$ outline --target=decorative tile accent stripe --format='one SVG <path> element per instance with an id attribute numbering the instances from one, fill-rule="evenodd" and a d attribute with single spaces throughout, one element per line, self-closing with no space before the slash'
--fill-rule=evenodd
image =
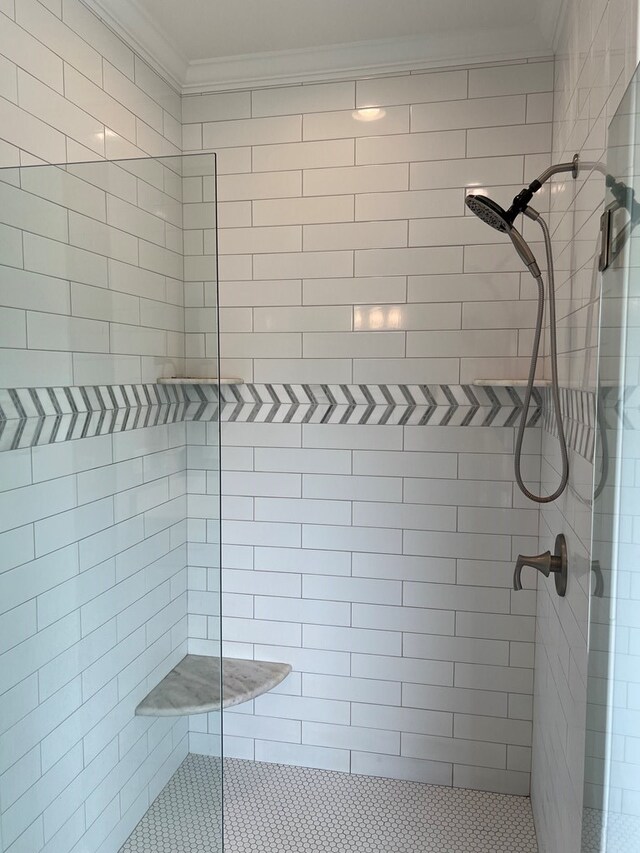
<path id="1" fill-rule="evenodd" d="M 587 460 L 593 460 L 597 433 L 596 426 L 596 393 L 570 388 L 560 388 L 561 410 L 568 448 Z M 620 410 L 618 390 L 613 388 L 606 388 L 601 391 L 602 410 L 611 426 L 615 426 Z M 544 429 L 554 436 L 558 435 L 553 406 L 551 388 L 545 388 L 543 398 L 543 407 L 542 424 Z"/>
<path id="2" fill-rule="evenodd" d="M 223 421 L 243 422 L 324 423 L 384 425 L 492 426 L 513 426 L 519 418 L 523 403 L 522 388 L 494 388 L 463 385 L 350 385 L 248 384 L 240 386 L 224 386 L 221 391 Z M 534 426 L 541 417 L 542 398 L 536 389 L 528 422 Z M 186 393 L 202 395 L 200 399 L 217 400 L 217 389 L 195 386 Z"/>
<path id="3" fill-rule="evenodd" d="M 87 412 L 39 417 L 32 417 L 0 422 L 0 452 L 33 446 L 61 442 L 153 426 L 190 420 L 189 409 L 197 409 L 193 405 L 183 403 L 158 406 L 144 406 L 109 410 L 102 412 Z"/>
<path id="4" fill-rule="evenodd" d="M 162 386 L 154 384 L 139 385 L 88 386 L 45 388 L 0 389 L 0 451 L 73 440 L 169 423 L 180 422 L 189 418 L 190 406 L 182 388 L 178 386 Z"/>
<path id="5" fill-rule="evenodd" d="M 478 387 L 466 385 L 341 385 L 249 384 L 233 386 L 197 385 L 145 385 L 90 386 L 34 389 L 0 389 L 0 451 L 70 440 L 186 420 L 216 421 L 220 404 L 222 421 L 235 422 L 466 426 L 516 426 L 521 413 L 524 389 L 509 387 Z M 542 397 L 536 389 L 530 409 L 529 425 L 539 424 L 542 414 Z"/>
<path id="6" fill-rule="evenodd" d="M 175 386 L 151 384 L 133 385 L 82 386 L 39 388 L 0 389 L 0 422 L 15 419 L 37 418 L 95 412 L 157 406 L 188 401 L 182 386 Z"/>

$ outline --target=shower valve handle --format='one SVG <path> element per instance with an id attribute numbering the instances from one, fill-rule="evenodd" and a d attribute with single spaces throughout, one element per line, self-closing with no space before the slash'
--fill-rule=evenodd
<path id="1" fill-rule="evenodd" d="M 524 567 L 528 566 L 534 568 L 546 577 L 553 573 L 555 578 L 556 590 L 560 596 L 564 596 L 566 592 L 568 567 L 566 543 L 565 536 L 561 534 L 556 537 L 554 553 L 547 551 L 542 554 L 533 556 L 519 555 L 516 562 L 513 587 L 517 591 L 522 590 L 521 574 Z"/>
<path id="2" fill-rule="evenodd" d="M 514 575 L 514 590 L 522 590 L 521 575 L 522 569 L 527 566 L 534 568 L 543 574 L 548 578 L 552 571 L 561 571 L 561 563 L 560 558 L 554 557 L 549 550 L 542 554 L 533 556 L 519 555 L 517 559 Z"/>

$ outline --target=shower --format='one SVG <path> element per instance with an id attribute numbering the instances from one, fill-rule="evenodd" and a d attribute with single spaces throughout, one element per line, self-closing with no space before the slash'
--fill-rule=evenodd
<path id="1" fill-rule="evenodd" d="M 548 225 L 538 212 L 528 204 L 549 178 L 556 174 L 570 172 L 575 180 L 580 167 L 577 153 L 571 162 L 553 165 L 515 197 L 509 209 L 505 210 L 492 199 L 482 195 L 470 194 L 466 196 L 466 206 L 486 224 L 509 236 L 517 253 L 537 283 L 538 289 L 537 317 L 528 376 L 520 422 L 517 434 L 514 463 L 516 481 L 522 493 L 532 501 L 542 504 L 554 501 L 563 493 L 567 485 L 569 474 L 569 462 L 560 404 L 557 357 L 557 331 L 553 255 Z M 524 483 L 521 470 L 522 445 L 526 428 L 529 406 L 534 384 L 543 325 L 545 293 L 542 273 L 532 250 L 522 235 L 514 226 L 514 222 L 521 213 L 539 224 L 543 233 L 546 252 L 548 287 L 552 386 L 552 398 L 562 461 L 561 482 L 552 494 L 545 496 L 534 494 Z"/>

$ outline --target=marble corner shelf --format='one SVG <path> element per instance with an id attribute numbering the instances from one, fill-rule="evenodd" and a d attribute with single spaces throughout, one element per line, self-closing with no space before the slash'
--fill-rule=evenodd
<path id="1" fill-rule="evenodd" d="M 292 669 L 289 664 L 222 657 L 223 686 L 222 699 L 220 693 L 220 658 L 216 657 L 188 654 L 161 680 L 137 706 L 135 714 L 139 716 L 179 716 L 205 713 L 236 705 L 250 700 L 268 691 L 282 682 Z"/>
<path id="2" fill-rule="evenodd" d="M 240 385 L 244 384 L 244 380 L 237 377 L 169 377 L 167 378 L 159 378 L 157 381 L 158 384 L 167 385 Z"/>
<path id="3" fill-rule="evenodd" d="M 487 387 L 491 386 L 496 387 L 526 387 L 529 382 L 525 379 L 477 379 L 472 382 L 472 385 L 480 387 Z M 551 384 L 550 380 L 541 380 L 535 380 L 534 387 L 549 387 Z"/>

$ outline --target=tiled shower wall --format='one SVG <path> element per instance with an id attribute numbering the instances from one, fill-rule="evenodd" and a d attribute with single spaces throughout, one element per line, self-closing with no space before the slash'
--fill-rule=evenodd
<path id="1" fill-rule="evenodd" d="M 186 651 L 186 428 L 183 422 L 63 442 L 64 432 L 34 417 L 3 426 L 0 459 L 0 578 L 2 705 L 0 728 L 0 849 L 8 853 L 116 851 L 188 749 L 186 722 L 134 718 L 133 709 L 149 688 Z M 0 186 L 2 261 L 0 272 L 0 387 L 13 386 L 131 383 L 178 371 L 184 358 L 180 174 L 156 162 L 126 167 L 83 165 L 65 171 L 49 168 L 4 172 Z M 2 0 L 0 14 L 0 166 L 180 153 L 180 97 L 77 0 Z M 57 434 L 56 444 L 5 451 L 8 433 L 20 439 Z M 45 397 L 45 410 L 53 411 L 51 400 Z M 73 417 L 61 417 L 65 429 Z"/>
<path id="2" fill-rule="evenodd" d="M 4 346 L 0 387 L 129 383 L 139 383 L 181 371 L 184 355 L 180 176 L 156 164 L 145 163 L 130 175 L 124 169 L 75 166 L 68 174 L 51 170 L 9 174 L 0 185 L 0 232 L 13 272 L 2 271 L 0 282 L 0 332 Z M 180 154 L 181 98 L 78 0 L 42 3 L 37 0 L 7 0 L 0 9 L 0 167 L 46 162 L 54 163 Z M 23 178 L 22 193 L 10 184 Z M 20 227 L 29 232 L 23 248 Z"/>
<path id="3" fill-rule="evenodd" d="M 0 218 L 4 219 L 2 265 L 0 269 L 0 332 L 2 349 L 0 388 L 130 384 L 155 381 L 160 376 L 184 372 L 184 337 L 181 157 L 164 160 L 136 160 L 113 163 L 81 163 L 62 168 L 34 166 L 0 171 Z"/>
<path id="4" fill-rule="evenodd" d="M 37 162 L 61 163 L 88 160 L 181 154 L 181 98 L 178 94 L 78 0 L 2 0 L 1 11 L 0 45 L 2 90 L 0 94 L 1 165 L 16 165 Z"/>
<path id="5" fill-rule="evenodd" d="M 465 426 L 442 417 L 423 425 L 404 425 L 403 420 L 371 420 L 364 405 L 350 423 L 301 423 L 298 403 L 310 394 L 339 401 L 367 393 L 385 403 L 384 383 L 445 384 L 455 401 L 475 378 L 525 377 L 535 315 L 535 286 L 508 242 L 464 211 L 466 188 L 489 192 L 504 203 L 549 163 L 553 62 L 546 61 L 184 98 L 184 150 L 216 149 L 219 161 L 219 233 L 223 375 L 239 376 L 286 402 L 272 415 L 250 414 L 223 424 L 224 566 L 224 632 L 227 654 L 291 662 L 295 671 L 280 689 L 225 715 L 227 752 L 237 756 L 520 793 L 529 792 L 535 591 L 511 592 L 513 559 L 535 547 L 539 513 L 515 489 L 512 472 L 514 426 Z M 190 546 L 190 648 L 205 651 L 218 598 L 207 590 L 208 533 L 202 521 Z M 197 324 L 207 306 L 201 283 L 186 283 L 187 352 L 196 370 L 210 343 Z M 192 719 L 191 750 L 217 750 L 217 719 Z M 199 424 L 191 436 L 189 469 L 200 492 L 208 488 L 199 463 L 207 433 Z M 527 441 L 526 475 L 533 484 L 539 479 L 539 430 L 533 429 Z M 190 495 L 193 506 L 206 506 L 206 498 Z"/>
<path id="6" fill-rule="evenodd" d="M 525 791 L 528 735 L 508 720 L 530 719 L 531 657 L 521 632 L 531 630 L 532 596 L 506 600 L 514 551 L 532 548 L 530 521 L 509 477 L 513 430 L 493 427 L 421 427 L 240 423 L 225 426 L 229 530 L 236 541 L 226 553 L 230 652 L 300 661 L 297 674 L 262 707 L 231 715 L 229 748 L 242 755 L 442 780 Z M 396 76 L 365 81 L 185 98 L 185 149 L 219 149 L 225 370 L 259 382 L 467 383 L 477 376 L 524 375 L 531 337 L 533 288 L 508 245 L 463 212 L 463 186 L 481 185 L 503 201 L 549 162 L 550 63 L 520 63 L 515 66 Z M 179 150 L 180 98 L 77 0 L 2 0 L 0 36 L 0 164 L 171 154 Z M 590 467 L 573 458 L 573 487 L 557 516 L 546 514 L 542 545 L 561 527 L 570 533 L 573 579 L 566 604 L 543 591 L 539 604 L 536 807 L 542 850 L 574 849 L 580 804 L 588 557 L 586 512 L 578 496 L 589 494 Z M 633 3 L 569 3 L 556 77 L 555 157 L 570 157 L 577 147 L 594 160 L 604 149 L 604 128 L 635 63 Z M 591 388 L 593 372 L 583 371 L 590 343 L 575 345 L 574 330 L 592 329 L 590 258 L 601 187 L 587 182 L 574 203 L 571 185 L 559 184 L 554 202 L 562 326 L 563 383 Z M 214 339 L 206 336 L 213 307 L 192 261 L 187 288 L 189 367 L 206 373 Z M 36 766 L 36 744 L 1 791 L 34 784 L 48 807 L 70 778 Z M 159 427 L 129 466 L 118 467 L 103 446 L 103 474 L 115 481 L 107 498 L 121 506 L 122 467 L 144 470 L 171 439 Z M 63 447 L 57 447 L 53 489 L 68 489 L 84 475 Z M 124 381 L 152 380 L 166 351 L 133 354 L 136 368 L 117 375 Z M 108 802 L 91 830 L 105 839 L 129 800 Z M 125 732 L 118 738 L 119 768 L 140 782 L 138 759 Z M 14 848 L 39 849 L 50 826 L 39 813 Z M 212 608 L 203 595 L 190 632 L 193 647 L 204 641 Z M 191 559 L 193 602 L 214 559 L 203 551 Z M 78 810 L 57 838 L 70 850 L 87 819 Z M 214 749 L 206 721 L 194 720 L 191 748 Z M 37 467 L 14 455 L 15 475 L 26 488 Z M 351 111 L 379 105 L 385 114 L 376 122 L 355 122 Z M 545 482 L 554 476 L 554 440 L 544 434 Z M 475 668 L 462 648 L 488 649 L 497 655 Z M 28 815 L 13 803 L 5 847 Z M 487 561 L 467 557 L 487 538 L 499 545 Z M 39 312 L 49 284 L 36 275 L 33 296 Z M 573 228 L 579 228 L 579 256 L 564 248 Z M 194 494 L 216 490 L 195 470 Z M 211 203 L 210 189 L 203 183 L 189 201 Z M 208 439 L 199 425 L 189 434 L 193 449 Z M 430 630 L 453 617 L 454 633 L 430 634 Z M 557 787 L 560 810 L 543 789 L 550 778 Z M 464 705 L 483 696 L 489 715 Z M 497 530 L 507 519 L 509 532 L 484 537 L 477 531 Z M 513 526 L 523 523 L 528 538 L 511 537 Z M 159 744 L 152 729 L 143 738 L 152 750 Z M 489 611 L 481 609 L 483 589 L 490 589 Z M 48 314 L 71 315 L 68 302 Z M 27 311 L 33 306 L 2 301 L 12 309 Z M 211 245 L 212 233 L 202 236 L 202 252 Z M 148 294 L 124 292 L 142 304 Z M 464 683 L 471 672 L 483 683 Z M 187 251 L 200 254 L 197 238 Z"/>
<path id="7" fill-rule="evenodd" d="M 290 662 L 295 670 L 280 689 L 225 713 L 226 753 L 240 757 L 519 793 L 528 793 L 535 591 L 511 592 L 512 559 L 533 546 L 538 514 L 520 501 L 512 482 L 513 427 L 223 423 L 224 647 L 228 655 Z M 201 540 L 190 534 L 190 649 L 206 653 L 216 636 L 217 597 L 207 591 L 208 533 L 202 521 Z M 191 751 L 217 751 L 217 719 L 212 716 L 208 736 L 206 718 L 192 718 Z M 524 465 L 529 480 L 537 479 L 539 429 L 531 430 Z M 194 454 L 207 439 L 201 424 L 187 451 Z M 208 500 L 190 492 L 190 509 Z"/>
<path id="8" fill-rule="evenodd" d="M 540 853 L 576 853 L 580 848 L 583 791 L 587 677 L 587 642 L 591 577 L 591 503 L 594 473 L 591 453 L 587 460 L 573 451 L 569 489 L 554 505 L 542 508 L 539 551 L 551 547 L 556 533 L 566 533 L 570 560 L 570 576 L 566 599 L 556 597 L 553 582 L 541 580 L 538 587 L 532 793 Z M 576 151 L 586 160 L 606 160 L 607 128 L 637 65 L 637 4 L 631 0 L 568 0 L 558 48 L 554 89 L 553 161 L 570 160 Z M 600 211 L 605 194 L 603 178 L 596 172 L 574 182 L 568 177 L 553 183 L 551 217 L 558 272 L 559 339 L 561 384 L 593 393 L 596 385 L 596 355 L 600 280 L 596 267 Z M 556 438 L 544 429 L 542 441 L 542 481 L 550 491 L 558 481 L 560 464 Z M 599 641 L 594 631 L 592 643 Z"/>
<path id="9" fill-rule="evenodd" d="M 12 853 L 50 849 L 69 851 L 116 851 L 187 753 L 187 725 L 185 719 L 134 718 L 135 707 L 151 687 L 187 652 L 185 423 L 178 423 L 0 453 L 0 608 L 2 615 L 0 670 L 3 713 L 0 728 L 0 797 L 3 850 Z"/>
<path id="10" fill-rule="evenodd" d="M 465 188 L 491 192 L 507 204 L 528 176 L 535 176 L 548 164 L 551 138 L 553 62 L 542 62 L 376 78 L 366 80 L 184 97 L 184 151 L 216 150 L 218 157 L 219 233 L 223 374 L 261 383 L 468 383 L 479 377 L 500 378 L 526 376 L 535 312 L 535 288 L 510 243 L 465 211 Z M 207 302 L 199 282 L 186 284 L 188 355 L 197 359 L 206 355 L 207 338 L 199 327 Z M 202 202 L 210 201 L 204 185 Z M 548 203 L 543 191 L 538 204 Z"/>

